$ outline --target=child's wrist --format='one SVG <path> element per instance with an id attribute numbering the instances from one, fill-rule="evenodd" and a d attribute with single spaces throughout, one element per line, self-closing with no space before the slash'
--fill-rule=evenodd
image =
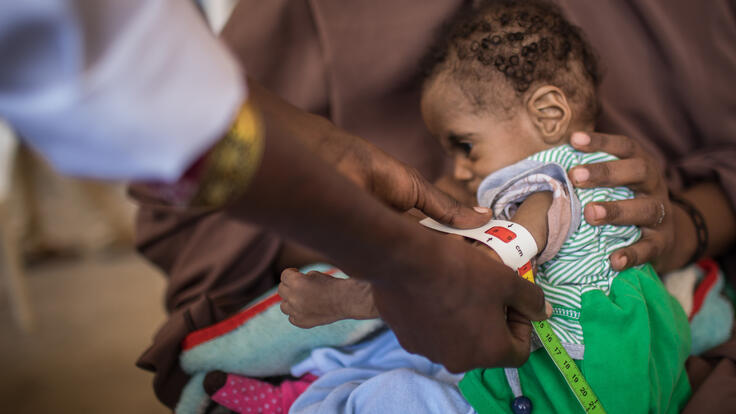
<path id="1" fill-rule="evenodd" d="M 512 221 L 519 224 L 524 227 L 529 231 L 538 247 L 539 252 L 542 252 L 546 248 L 548 236 L 548 229 L 546 217 L 546 213 L 543 221 L 538 219 L 532 220 L 516 220 L 516 216 Z"/>
<path id="2" fill-rule="evenodd" d="M 552 204 L 552 194 L 548 191 L 533 193 L 523 202 L 511 220 L 521 225 L 529 231 L 537 245 L 539 252 L 544 251 L 547 243 L 549 229 L 548 224 L 547 212 Z"/>

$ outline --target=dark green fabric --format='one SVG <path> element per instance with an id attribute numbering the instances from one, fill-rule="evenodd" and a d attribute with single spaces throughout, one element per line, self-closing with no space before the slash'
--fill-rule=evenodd
<path id="1" fill-rule="evenodd" d="M 609 296 L 598 290 L 583 293 L 581 321 L 585 343 L 584 361 L 576 361 L 608 413 L 677 413 L 683 407 L 690 395 L 690 388 L 684 366 L 690 347 L 690 330 L 686 316 L 678 303 L 665 289 L 650 265 L 623 271 L 614 279 Z M 526 364 L 518 369 L 523 394 L 533 400 L 533 414 L 548 413 L 575 413 L 583 410 L 543 348 L 533 352 Z M 459 385 L 464 396 L 479 413 L 509 412 L 513 396 L 502 368 L 472 370 L 467 373 Z"/>

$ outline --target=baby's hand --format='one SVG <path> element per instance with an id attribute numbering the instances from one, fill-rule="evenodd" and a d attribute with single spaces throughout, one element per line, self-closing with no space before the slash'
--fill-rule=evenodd
<path id="1" fill-rule="evenodd" d="M 281 275 L 281 281 L 278 292 L 282 299 L 281 311 L 289 316 L 289 320 L 293 325 L 303 328 L 310 328 L 335 322 L 344 319 L 368 319 L 380 317 L 373 301 L 370 283 L 352 279 L 339 279 L 319 272 L 313 271 L 305 275 L 294 269 L 286 269 Z"/>

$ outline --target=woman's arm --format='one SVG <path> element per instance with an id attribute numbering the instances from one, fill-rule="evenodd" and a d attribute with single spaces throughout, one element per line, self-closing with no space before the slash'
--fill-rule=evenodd
<path id="1" fill-rule="evenodd" d="M 715 182 L 703 182 L 688 188 L 678 196 L 691 203 L 701 214 L 704 220 L 707 231 L 707 241 L 702 256 L 714 257 L 724 253 L 736 242 L 736 219 L 733 208 L 721 185 Z M 662 271 L 669 271 L 686 265 L 698 248 L 698 242 L 697 237 L 693 237 L 697 230 L 692 216 L 684 205 L 677 202 L 672 202 L 672 210 L 675 227 L 675 237 L 673 249 L 669 255 L 663 256 L 660 265 Z"/>

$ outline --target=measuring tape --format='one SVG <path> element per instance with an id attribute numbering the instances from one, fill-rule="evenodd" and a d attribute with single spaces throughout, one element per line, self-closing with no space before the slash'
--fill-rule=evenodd
<path id="1" fill-rule="evenodd" d="M 425 226 L 441 232 L 457 234 L 480 241 L 496 252 L 506 265 L 516 270 L 519 275 L 531 283 L 535 283 L 533 268 L 531 260 L 537 253 L 538 249 L 531 234 L 522 226 L 516 223 L 502 220 L 491 220 L 486 225 L 472 229 L 458 229 L 447 226 L 428 218 L 419 222 Z M 532 321 L 533 328 L 546 351 L 566 381 L 570 389 L 586 413 L 605 414 L 606 412 L 599 400 L 577 365 L 562 344 L 550 325 L 547 321 Z"/>
<path id="2" fill-rule="evenodd" d="M 586 413 L 601 414 L 605 414 L 606 412 L 599 400 L 577 365 L 567 351 L 562 345 L 558 337 L 552 329 L 551 325 L 546 321 L 532 321 L 532 325 L 543 346 L 566 381 L 569 387 Z M 532 266 L 530 262 L 519 269 L 519 275 L 530 282 L 535 283 Z"/>

